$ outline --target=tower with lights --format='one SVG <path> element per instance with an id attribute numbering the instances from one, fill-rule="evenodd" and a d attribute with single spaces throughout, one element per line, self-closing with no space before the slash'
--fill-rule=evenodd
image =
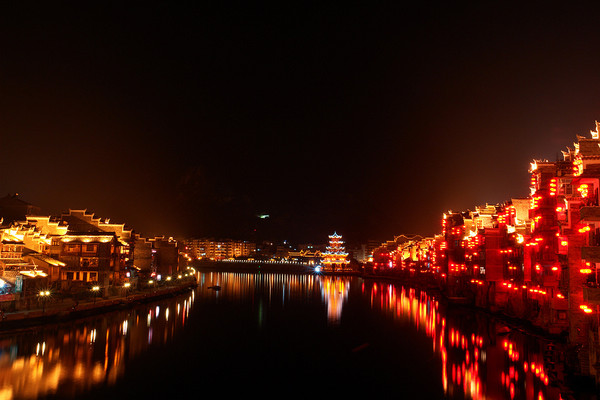
<path id="1" fill-rule="evenodd" d="M 329 236 L 329 244 L 326 249 L 326 251 L 322 253 L 322 262 L 324 270 L 333 272 L 338 271 L 343 271 L 345 267 L 348 264 L 347 259 L 348 252 L 345 252 L 344 241 L 342 240 L 342 236 L 334 232 L 334 234 Z"/>

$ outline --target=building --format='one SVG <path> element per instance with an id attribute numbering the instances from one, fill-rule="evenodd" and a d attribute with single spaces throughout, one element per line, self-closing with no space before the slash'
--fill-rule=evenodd
<path id="1" fill-rule="evenodd" d="M 440 233 L 427 245 L 418 246 L 420 253 L 412 250 L 416 246 L 408 242 L 381 246 L 375 251 L 374 273 L 385 273 L 390 269 L 376 268 L 378 262 L 394 271 L 407 267 L 406 260 L 415 261 L 415 253 L 433 262 L 433 270 L 414 269 L 420 274 L 432 272 L 429 281 L 434 282 L 448 295 L 503 314 L 529 321 L 547 332 L 567 336 L 571 347 L 578 349 L 576 363 L 570 366 L 575 373 L 596 378 L 600 383 L 600 289 L 598 275 L 600 260 L 600 126 L 598 122 L 589 139 L 578 135 L 573 147 L 563 151 L 563 160 L 532 160 L 530 171 L 530 195 L 526 198 L 514 198 L 502 204 L 479 206 L 473 211 L 451 212 L 444 213 Z"/>
<path id="2" fill-rule="evenodd" d="M 163 236 L 159 236 L 149 240 L 152 244 L 152 272 L 156 273 L 157 276 L 165 277 L 179 272 L 179 246 L 177 241 L 172 238 L 166 238 Z"/>
<path id="3" fill-rule="evenodd" d="M 61 270 L 61 289 L 66 290 L 78 288 L 92 284 L 99 284 L 105 291 L 111 285 L 119 285 L 124 282 L 125 270 L 122 255 L 122 246 L 116 235 L 112 232 L 70 232 L 59 239 L 59 255 L 58 260 L 66 264 Z"/>
<path id="4" fill-rule="evenodd" d="M 0 199 L 0 218 L 2 218 L 5 224 L 17 221 L 24 221 L 28 215 L 40 215 L 41 211 L 40 207 L 34 205 L 24 201 L 19 197 L 18 192 L 14 194 L 10 194 Z"/>
<path id="5" fill-rule="evenodd" d="M 326 249 L 326 251 L 321 254 L 322 259 L 321 262 L 323 266 L 323 271 L 328 271 L 332 272 L 344 270 L 348 263 L 347 258 L 348 254 L 345 250 L 344 243 L 342 236 L 335 233 L 329 236 L 329 244 Z"/>
<path id="6" fill-rule="evenodd" d="M 220 260 L 236 258 L 250 258 L 255 256 L 256 252 L 256 244 L 251 242 L 245 241 L 227 239 L 219 240 L 211 238 L 204 238 L 200 239 L 189 239 L 184 241 L 184 252 L 190 257 L 196 259 L 203 259 Z"/>

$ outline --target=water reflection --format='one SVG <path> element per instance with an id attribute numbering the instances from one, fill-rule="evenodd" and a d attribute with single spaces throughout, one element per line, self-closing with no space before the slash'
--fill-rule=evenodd
<path id="1" fill-rule="evenodd" d="M 442 364 L 442 374 L 441 379 L 446 396 L 453 399 L 463 398 L 482 399 L 491 398 L 524 399 L 530 400 L 567 398 L 569 391 L 565 386 L 565 376 L 564 365 L 565 349 L 563 345 L 540 337 L 533 337 L 518 330 L 512 329 L 500 321 L 494 321 L 487 316 L 465 309 L 445 309 L 435 297 L 411 288 L 398 287 L 392 284 L 363 283 L 363 293 L 369 295 L 371 307 L 386 312 L 403 321 L 408 321 L 417 329 L 432 339 L 432 346 Z"/>
<path id="2" fill-rule="evenodd" d="M 197 340 L 208 339 L 219 357 L 209 358 L 219 365 L 213 377 L 227 376 L 235 371 L 236 362 L 258 354 L 265 361 L 257 372 L 257 379 L 297 365 L 310 372 L 316 367 L 340 358 L 339 369 L 349 362 L 351 370 L 340 373 L 367 374 L 359 368 L 371 371 L 381 356 L 377 349 L 401 348 L 408 329 L 426 338 L 416 353 L 429 358 L 434 353 L 435 370 L 442 372 L 431 383 L 449 399 L 525 399 L 529 400 L 570 398 L 565 381 L 565 350 L 561 344 L 523 333 L 480 313 L 446 305 L 431 294 L 389 283 L 382 283 L 356 278 L 274 273 L 262 274 L 207 272 L 198 274 L 199 288 L 187 295 L 75 322 L 0 336 L 0 398 L 33 398 L 54 395 L 58 397 L 77 397 L 100 387 L 109 387 L 123 381 L 131 361 L 153 348 L 162 347 L 170 352 L 183 330 L 194 333 L 183 346 L 186 353 L 193 353 L 192 359 L 206 356 L 206 346 L 197 346 Z M 400 336 L 364 346 L 367 340 L 380 340 L 370 332 L 388 329 L 399 326 Z M 258 318 L 258 334 L 248 329 L 242 334 L 233 328 L 249 328 L 247 318 Z M 189 364 L 168 365 L 178 373 L 185 374 Z M 366 324 L 364 310 L 368 316 L 382 315 L 385 323 L 374 317 Z M 316 342 L 300 340 L 308 334 L 322 339 Z M 379 371 L 394 371 L 395 365 L 389 364 Z M 423 385 L 430 377 L 413 377 Z M 141 367 L 141 375 L 155 371 Z M 397 380 L 394 376 L 389 385 L 394 389 Z M 254 377 L 248 369 L 242 376 Z M 292 371 L 288 375 L 293 378 L 300 371 Z M 264 321 L 267 315 L 271 316 L 270 325 Z M 209 336 L 194 336 L 209 331 Z M 212 365 L 202 373 L 210 374 Z M 239 325 L 231 320 L 245 322 Z"/>
<path id="3" fill-rule="evenodd" d="M 327 314 L 328 322 L 334 325 L 339 323 L 341 318 L 343 305 L 347 301 L 350 284 L 350 279 L 346 278 L 326 276 L 320 280 L 322 297 L 327 306 Z"/>
<path id="4" fill-rule="evenodd" d="M 342 313 L 342 309 L 348 298 L 351 279 L 347 277 L 314 275 L 310 274 L 262 273 L 255 274 L 226 272 L 209 272 L 200 274 L 199 287 L 204 289 L 203 293 L 218 285 L 222 289 L 215 292 L 215 297 L 226 296 L 228 300 L 234 300 L 245 302 L 258 296 L 262 296 L 266 289 L 268 304 L 275 302 L 284 305 L 289 299 L 310 298 L 316 294 L 320 294 L 321 299 L 327 307 L 327 318 L 329 323 L 334 325 L 339 323 Z M 260 316 L 264 316 L 262 308 L 258 311 Z"/>
<path id="5" fill-rule="evenodd" d="M 4 333 L 0 340 L 0 399 L 21 398 L 35 398 L 48 396 L 67 397 L 75 397 L 98 385 L 112 385 L 124 374 L 127 361 L 147 350 L 149 346 L 162 345 L 172 340 L 176 332 L 184 326 L 195 296 L 191 291 L 188 296 L 161 302 L 161 305 L 146 305 L 123 311 L 60 325 L 49 326 L 18 333 Z M 163 313 L 162 307 L 166 307 Z"/>

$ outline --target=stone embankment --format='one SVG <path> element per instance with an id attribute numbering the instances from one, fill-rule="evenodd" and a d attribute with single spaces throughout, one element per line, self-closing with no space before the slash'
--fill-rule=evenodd
<path id="1" fill-rule="evenodd" d="M 70 299 L 55 303 L 51 303 L 32 309 L 13 312 L 5 312 L 0 314 L 0 331 L 9 330 L 27 329 L 37 325 L 60 322 L 102 313 L 168 297 L 174 296 L 185 292 L 197 286 L 197 282 L 193 279 L 179 284 L 132 292 L 124 296 L 114 296 L 78 302 Z"/>

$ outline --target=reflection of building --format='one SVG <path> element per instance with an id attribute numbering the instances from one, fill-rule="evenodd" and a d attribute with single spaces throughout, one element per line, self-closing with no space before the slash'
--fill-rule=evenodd
<path id="1" fill-rule="evenodd" d="M 348 297 L 350 284 L 350 280 L 347 278 L 324 276 L 321 280 L 321 291 L 322 297 L 327 306 L 328 322 L 335 324 L 340 322 L 343 306 Z"/>
<path id="2" fill-rule="evenodd" d="M 0 397 L 9 399 L 38 398 L 74 398 L 87 397 L 101 386 L 112 387 L 123 377 L 130 363 L 153 346 L 163 345 L 168 341 L 173 340 L 184 327 L 194 302 L 194 296 L 190 293 L 187 298 L 182 296 L 161 301 L 160 306 L 152 305 L 113 312 L 78 324 L 54 324 L 37 328 L 38 335 L 34 335 L 17 332 L 5 337 L 0 343 L 0 352 L 3 356 L 3 360 L 0 364 Z"/>
<path id="3" fill-rule="evenodd" d="M 572 390 L 565 388 L 566 368 L 564 360 L 566 345 L 524 333 L 520 330 L 510 329 L 497 319 L 473 318 L 472 311 L 454 312 L 448 314 L 444 305 L 439 303 L 437 299 L 426 292 L 394 285 L 370 281 L 365 288 L 371 300 L 372 308 L 387 312 L 404 324 L 412 324 L 414 328 L 431 338 L 433 349 L 441 361 L 443 391 L 451 398 L 487 399 L 491 398 L 522 399 L 562 399 L 561 392 L 566 393 Z"/>
<path id="4" fill-rule="evenodd" d="M 344 245 L 344 241 L 342 241 L 342 236 L 335 233 L 329 236 L 329 245 L 326 249 L 326 251 L 322 253 L 322 259 L 323 269 L 326 271 L 332 271 L 343 270 L 347 264 L 347 257 L 348 253 L 345 250 Z"/>

